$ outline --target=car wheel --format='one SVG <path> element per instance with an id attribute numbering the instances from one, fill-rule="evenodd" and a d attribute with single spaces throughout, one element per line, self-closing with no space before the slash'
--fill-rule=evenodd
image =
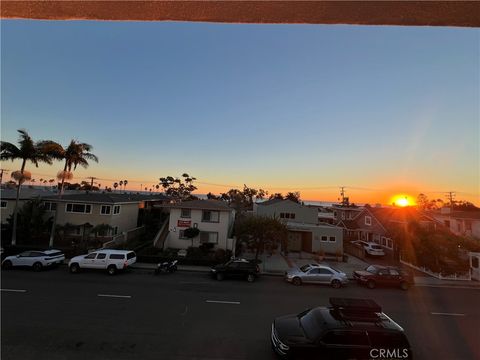
<path id="1" fill-rule="evenodd" d="M 295 277 L 294 279 L 293 277 L 292 283 L 297 286 L 298 286 L 302 285 L 302 281 L 299 277 Z"/>
<path id="2" fill-rule="evenodd" d="M 43 267 L 41 263 L 39 262 L 37 262 L 33 264 L 32 269 L 37 272 L 42 270 L 42 266 Z"/>
<path id="3" fill-rule="evenodd" d="M 216 278 L 218 281 L 222 281 L 224 278 L 224 274 L 222 273 L 218 273 L 216 274 Z"/>
<path id="4" fill-rule="evenodd" d="M 367 283 L 367 287 L 370 289 L 374 289 L 376 286 L 375 282 L 373 280 L 369 280 Z"/>
<path id="5" fill-rule="evenodd" d="M 78 273 L 80 270 L 80 268 L 78 264 L 76 263 L 72 263 L 74 264 L 71 264 L 69 268 L 71 273 Z"/>
<path id="6" fill-rule="evenodd" d="M 247 277 L 247 281 L 250 282 L 254 282 L 255 280 L 255 275 L 251 274 L 250 273 Z"/>
<path id="7" fill-rule="evenodd" d="M 331 283 L 331 286 L 336 289 L 340 288 L 342 285 L 340 281 L 335 279 L 335 281 L 334 279 Z"/>
<path id="8" fill-rule="evenodd" d="M 10 260 L 6 260 L 2 265 L 2 266 L 4 270 L 8 270 L 12 268 L 12 262 Z"/>
<path id="9" fill-rule="evenodd" d="M 109 275 L 115 275 L 117 270 L 117 269 L 115 265 L 110 265 L 109 267 L 108 265 L 107 271 Z"/>
<path id="10" fill-rule="evenodd" d="M 406 291 L 407 290 L 409 289 L 409 284 L 406 282 L 401 282 L 400 287 L 401 289 Z"/>

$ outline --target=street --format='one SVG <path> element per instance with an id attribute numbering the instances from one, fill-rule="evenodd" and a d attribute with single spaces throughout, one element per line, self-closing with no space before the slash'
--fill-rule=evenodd
<path id="1" fill-rule="evenodd" d="M 273 319 L 278 316 L 298 312 L 311 307 L 327 305 L 329 297 L 352 297 L 373 299 L 383 307 L 383 311 L 403 327 L 412 346 L 414 359 L 480 359 L 480 293 L 478 289 L 458 288 L 414 287 L 405 292 L 398 289 L 366 289 L 351 282 L 346 288 L 334 289 L 326 286 L 308 285 L 297 287 L 285 283 L 281 277 L 264 276 L 254 283 L 232 280 L 218 281 L 210 279 L 206 273 L 182 272 L 156 277 L 143 270 L 134 270 L 111 277 L 102 272 L 87 272 L 71 275 L 64 266 L 53 270 L 36 273 L 26 270 L 2 271 L 1 313 L 2 359 L 168 359 L 275 359 L 270 344 L 270 327 Z"/>

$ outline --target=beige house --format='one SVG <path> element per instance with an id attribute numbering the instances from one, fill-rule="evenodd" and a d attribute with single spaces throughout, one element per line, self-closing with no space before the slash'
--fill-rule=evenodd
<path id="1" fill-rule="evenodd" d="M 7 219 L 13 214 L 15 206 L 16 198 L 16 188 L 0 188 L 0 194 L 1 204 L 0 206 L 1 224 L 4 225 L 7 223 Z M 32 188 L 25 186 L 20 187 L 19 208 L 20 208 L 29 200 L 36 198 L 47 196 L 52 196 L 53 192 L 45 188 L 37 189 L 39 188 Z"/>
<path id="2" fill-rule="evenodd" d="M 312 253 L 323 251 L 330 254 L 343 253 L 343 231 L 340 227 L 319 221 L 319 213 L 317 208 L 306 206 L 289 200 L 277 199 L 274 199 L 254 204 L 254 215 L 261 216 L 274 217 L 286 223 L 288 231 L 288 251 L 302 251 Z"/>
<path id="3" fill-rule="evenodd" d="M 163 248 L 187 249 L 190 246 L 197 247 L 205 243 L 209 243 L 214 244 L 214 248 L 217 248 L 233 250 L 233 241 L 231 237 L 235 216 L 235 211 L 222 201 L 212 200 L 192 200 L 176 204 L 166 205 L 164 207 L 170 209 L 168 232 Z M 200 232 L 198 236 L 193 239 L 187 238 L 184 233 L 187 228 L 198 228 Z"/>
<path id="4" fill-rule="evenodd" d="M 83 236 L 90 233 L 91 229 L 95 226 L 105 224 L 110 226 L 111 228 L 105 236 L 110 237 L 131 232 L 142 226 L 139 223 L 139 210 L 153 205 L 168 202 L 170 199 L 161 194 L 151 195 L 129 194 L 91 192 L 86 192 L 78 194 L 63 195 L 61 199 L 56 196 L 43 197 L 45 209 L 49 217 L 53 216 L 55 211 L 58 211 L 56 224 L 61 225 L 69 224 L 73 226 L 69 234 L 75 236 Z"/>

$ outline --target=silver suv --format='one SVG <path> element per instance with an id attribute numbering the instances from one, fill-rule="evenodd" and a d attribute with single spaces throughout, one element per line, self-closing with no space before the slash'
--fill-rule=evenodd
<path id="1" fill-rule="evenodd" d="M 134 251 L 124 250 L 102 249 L 85 255 L 77 256 L 71 259 L 68 265 L 71 273 L 77 273 L 82 269 L 98 269 L 107 270 L 109 275 L 114 275 L 117 271 L 126 269 L 136 262 L 136 255 Z"/>

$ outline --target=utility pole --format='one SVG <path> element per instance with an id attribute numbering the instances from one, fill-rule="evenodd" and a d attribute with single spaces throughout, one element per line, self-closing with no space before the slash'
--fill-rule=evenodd
<path id="1" fill-rule="evenodd" d="M 346 206 L 344 205 L 348 206 L 349 204 L 349 198 L 347 197 L 345 197 L 345 186 L 341 186 L 340 189 L 341 201 L 341 205 Z"/>
<path id="2" fill-rule="evenodd" d="M 94 180 L 98 179 L 95 177 L 88 177 L 86 178 L 91 180 L 91 185 L 90 183 L 91 187 L 90 189 L 92 190 L 93 188 Z"/>
<path id="3" fill-rule="evenodd" d="M 450 203 L 450 207 L 453 211 L 454 204 L 455 192 L 454 192 L 451 191 L 446 193 L 446 197 L 449 201 Z"/>

